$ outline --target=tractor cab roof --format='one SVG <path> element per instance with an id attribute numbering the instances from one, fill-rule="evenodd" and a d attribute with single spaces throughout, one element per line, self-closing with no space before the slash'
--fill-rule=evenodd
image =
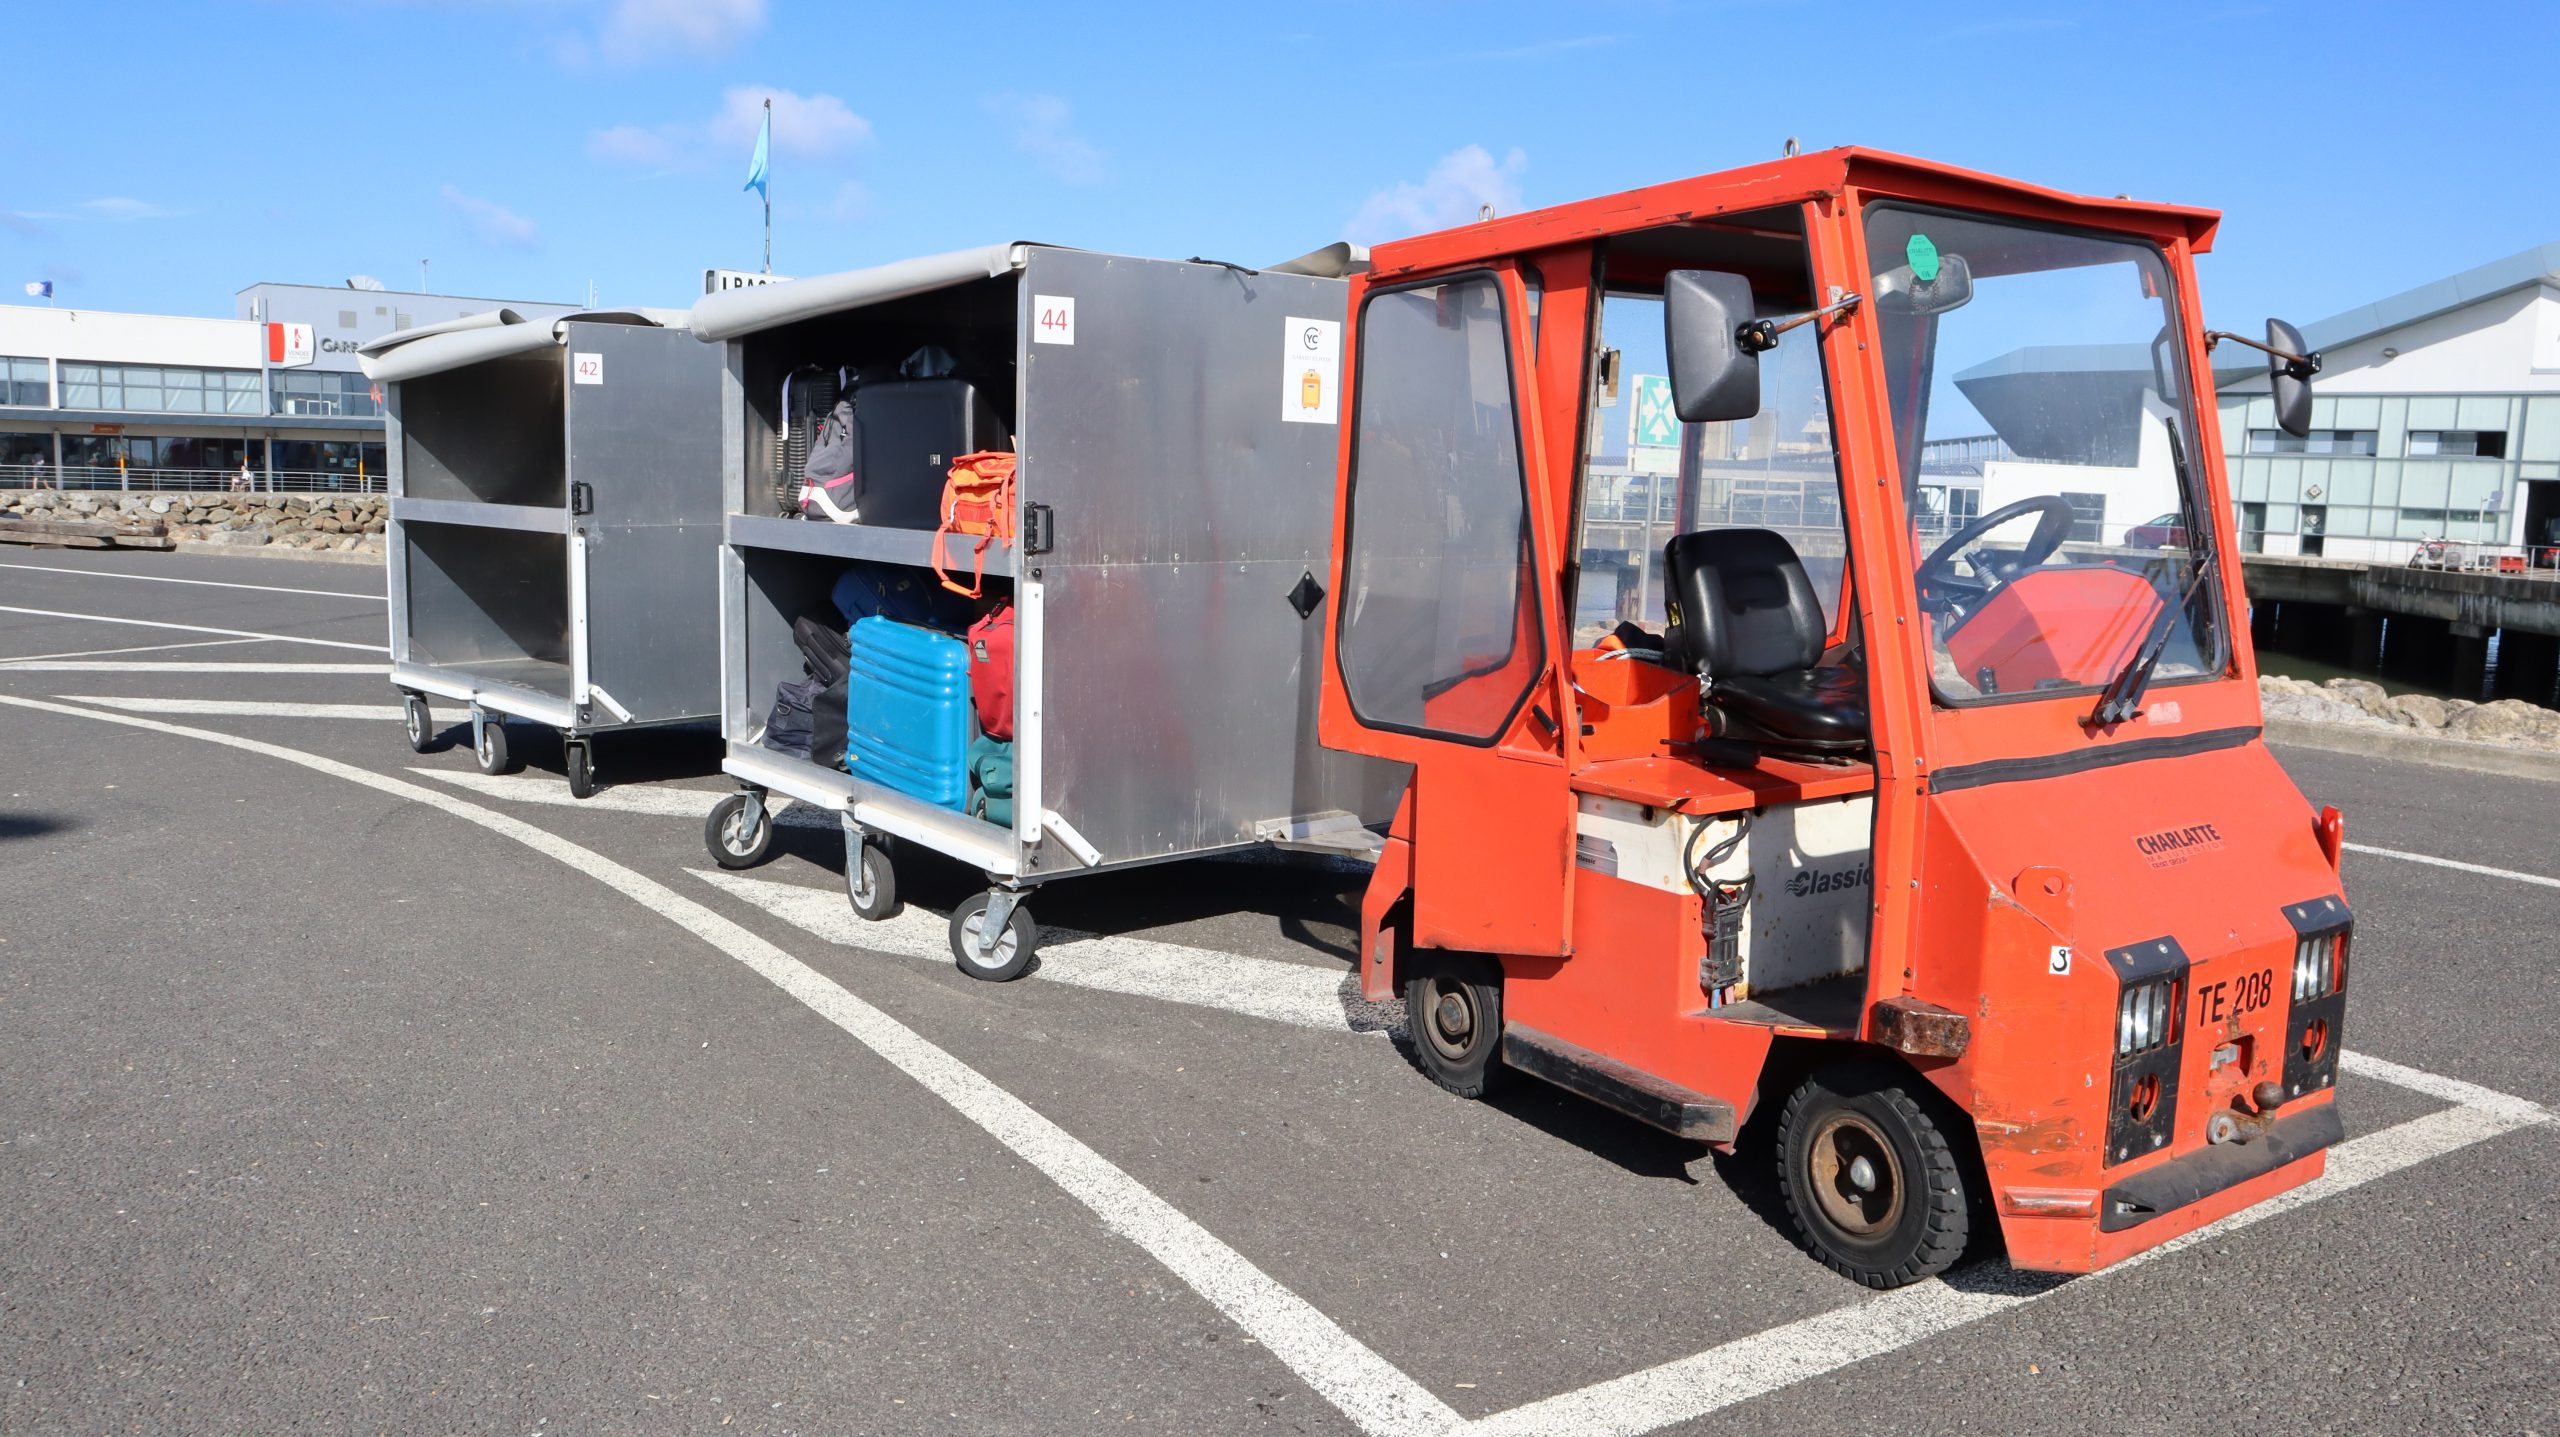
<path id="1" fill-rule="evenodd" d="M 2168 240 L 2184 239 L 2196 253 L 2209 250 L 2221 213 L 2210 209 L 2079 195 L 1879 150 L 1844 146 L 1479 222 L 1376 246 L 1371 256 L 1373 278 L 1433 270 L 1639 231 L 1714 223 L 1725 217 L 1855 193 L 1862 198 L 1891 197 Z"/>

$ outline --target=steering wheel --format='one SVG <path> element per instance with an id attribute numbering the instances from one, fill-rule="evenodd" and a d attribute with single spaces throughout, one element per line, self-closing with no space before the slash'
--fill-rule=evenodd
<path id="1" fill-rule="evenodd" d="M 1939 544 L 1921 563 L 1915 576 L 1923 608 L 1933 612 L 1970 609 L 2016 575 L 2041 566 L 2063 544 L 2078 516 L 2072 506 L 2060 496 L 2046 495 L 2018 500 L 1982 515 Z M 1955 575 L 1954 562 L 1969 548 L 2000 526 L 2031 513 L 2041 515 L 2023 550 L 2015 555 L 1976 560 L 1977 573 L 1987 571 L 1984 577 L 1966 578 Z"/>

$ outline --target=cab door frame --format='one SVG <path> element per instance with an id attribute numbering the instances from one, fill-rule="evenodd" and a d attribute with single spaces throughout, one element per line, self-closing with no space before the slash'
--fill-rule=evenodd
<path id="1" fill-rule="evenodd" d="M 1433 273 L 1398 276 L 1391 284 L 1356 281 L 1352 296 L 1354 341 L 1348 354 L 1351 416 L 1342 437 L 1332 563 L 1334 600 L 1327 605 L 1319 731 L 1326 746 L 1413 765 L 1413 775 L 1397 827 L 1412 843 L 1410 938 L 1416 948 L 1557 958 L 1570 954 L 1575 812 L 1567 756 L 1567 729 L 1576 719 L 1565 680 L 1571 635 L 1558 599 L 1557 529 L 1567 505 L 1558 501 L 1524 262 L 1508 256 Z M 1387 377 L 1368 374 L 1371 303 L 1384 296 L 1489 279 L 1497 286 L 1514 446 L 1518 452 L 1525 547 L 1514 592 L 1513 651 L 1489 674 L 1517 667 L 1524 679 L 1508 715 L 1482 737 L 1367 719 L 1358 713 L 1343 673 L 1345 614 L 1363 598 L 1352 591 L 1360 451 L 1372 385 Z"/>

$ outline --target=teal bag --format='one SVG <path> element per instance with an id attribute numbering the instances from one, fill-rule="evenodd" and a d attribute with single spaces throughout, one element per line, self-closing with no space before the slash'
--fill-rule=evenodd
<path id="1" fill-rule="evenodd" d="M 1010 828 L 1014 821 L 1015 767 L 1013 743 L 978 734 L 971 742 L 967 754 L 968 772 L 972 791 L 970 811 L 992 823 Z"/>

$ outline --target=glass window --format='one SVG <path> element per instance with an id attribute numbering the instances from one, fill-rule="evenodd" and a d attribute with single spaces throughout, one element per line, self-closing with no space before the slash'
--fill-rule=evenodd
<path id="1" fill-rule="evenodd" d="M 2159 252 L 2138 242 L 1898 205 L 1877 205 L 1865 217 L 1873 309 L 1898 452 L 1915 514 L 1927 511 L 1924 488 L 1947 482 L 1931 472 L 1931 458 L 1993 435 L 1999 447 L 1981 455 L 1977 517 L 1920 542 L 1913 561 L 1931 642 L 1933 686 L 1941 702 L 1958 705 L 2025 694 L 2098 692 L 2157 634 L 2164 644 L 2154 674 L 2163 682 L 2223 668 L 2219 586 L 2205 582 L 2207 526 L 2158 519 L 2200 513 L 2191 418 L 2170 275 Z"/>
<path id="2" fill-rule="evenodd" d="M 1603 347 L 1619 351 L 1623 376 L 1618 408 L 1598 407 L 1583 483 L 1579 577 L 1575 613 L 1577 646 L 1587 646 L 1620 621 L 1632 621 L 1658 634 L 1667 623 L 1663 546 L 1677 534 L 1725 528 L 1766 528 L 1780 533 L 1796 548 L 1831 620 L 1838 613 L 1847 548 L 1821 348 L 1808 331 L 1760 358 L 1762 411 L 1750 419 L 1710 424 L 1681 424 L 1670 414 L 1662 300 L 1652 295 L 1609 293 L 1602 309 Z"/>
<path id="3" fill-rule="evenodd" d="M 0 404 L 36 407 L 48 406 L 51 402 L 46 360 L 39 358 L 12 357 L 0 360 Z"/>
<path id="4" fill-rule="evenodd" d="M 2371 456 L 2377 453 L 2377 432 L 2373 430 L 2315 430 L 2303 437 L 2296 437 L 2277 429 L 2253 429 L 2248 432 L 2246 452 L 2250 454 L 2326 455 Z"/>
<path id="5" fill-rule="evenodd" d="M 0 465 L 21 466 L 43 463 L 49 465 L 53 452 L 53 438 L 50 432 L 0 432 Z"/>
<path id="6" fill-rule="evenodd" d="M 2407 455 L 2411 457 L 2467 457 L 2504 458 L 2506 451 L 2506 434 L 2502 431 L 2437 431 L 2413 430 L 2408 435 Z"/>
<path id="7" fill-rule="evenodd" d="M 1543 636 L 1534 600 L 1523 465 L 1500 284 L 1492 275 L 1478 275 L 1370 295 L 1360 314 L 1357 397 L 1337 657 L 1350 705 L 1365 725 L 1490 743 L 1506 728 L 1542 670 Z"/>

